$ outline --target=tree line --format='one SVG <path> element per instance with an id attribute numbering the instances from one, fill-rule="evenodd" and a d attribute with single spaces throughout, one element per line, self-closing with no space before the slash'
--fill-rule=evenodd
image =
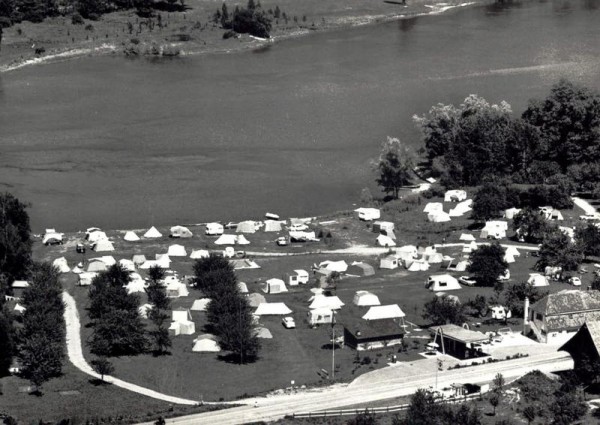
<path id="1" fill-rule="evenodd" d="M 222 4 L 221 9 L 218 9 L 213 16 L 213 22 L 221 25 L 223 29 L 230 30 L 224 34 L 225 39 L 237 33 L 248 33 L 254 36 L 264 38 L 269 38 L 272 25 L 272 17 L 262 9 L 260 1 L 248 0 L 247 7 L 242 7 L 236 6 L 232 13 L 230 12 L 226 4 Z M 281 13 L 278 5 L 275 10 L 271 15 L 279 17 Z"/>

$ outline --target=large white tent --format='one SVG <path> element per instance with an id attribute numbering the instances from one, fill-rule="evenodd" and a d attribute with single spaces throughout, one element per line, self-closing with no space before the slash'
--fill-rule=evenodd
<path id="1" fill-rule="evenodd" d="M 404 313 L 396 303 L 391 305 L 375 306 L 370 307 L 366 314 L 361 317 L 365 320 L 374 320 L 403 318 L 405 315 Z"/>
<path id="2" fill-rule="evenodd" d="M 253 314 L 259 316 L 268 315 L 287 315 L 293 312 L 283 303 L 260 303 L 257 309 Z"/>
<path id="3" fill-rule="evenodd" d="M 208 250 L 193 250 L 190 255 L 191 260 L 192 259 L 196 259 L 207 258 L 211 255 L 210 254 Z"/>
<path id="4" fill-rule="evenodd" d="M 534 287 L 540 287 L 549 286 L 549 282 L 546 276 L 543 275 L 538 273 L 531 273 L 527 281 L 528 284 Z"/>
<path id="5" fill-rule="evenodd" d="M 241 233 L 249 233 L 251 234 L 256 232 L 257 228 L 258 227 L 256 222 L 254 221 L 243 221 L 238 223 L 236 230 L 236 232 Z"/>
<path id="6" fill-rule="evenodd" d="M 460 241 L 474 241 L 476 240 L 474 236 L 472 234 L 466 233 L 462 233 L 459 238 Z"/>
<path id="7" fill-rule="evenodd" d="M 71 271 L 71 270 L 68 265 L 67 261 L 65 257 L 61 257 L 56 259 L 53 261 L 53 266 L 58 269 L 60 273 L 67 273 Z"/>
<path id="8" fill-rule="evenodd" d="M 447 222 L 451 221 L 451 218 L 449 214 L 443 211 L 436 211 L 429 213 L 427 217 L 429 222 L 440 223 Z"/>
<path id="9" fill-rule="evenodd" d="M 218 343 L 217 337 L 211 334 L 203 334 L 194 339 L 192 351 L 195 352 L 220 352 L 221 349 Z"/>
<path id="10" fill-rule="evenodd" d="M 367 291 L 360 290 L 355 293 L 353 300 L 353 303 L 358 306 L 376 306 L 380 305 L 380 300 L 376 295 L 372 293 Z"/>
<path id="11" fill-rule="evenodd" d="M 318 309 L 313 309 L 308 312 L 308 321 L 311 326 L 322 324 L 331 324 L 333 320 L 333 311 L 328 308 L 316 308 Z"/>
<path id="12" fill-rule="evenodd" d="M 271 220 L 267 220 L 263 223 L 265 224 L 264 231 L 267 232 L 278 232 L 282 231 L 282 222 L 280 221 Z"/>
<path id="13" fill-rule="evenodd" d="M 439 275 L 433 275 L 429 277 L 426 283 L 426 287 L 430 290 L 435 292 L 442 291 L 455 290 L 462 289 L 456 278 L 448 274 L 441 274 Z"/>
<path id="14" fill-rule="evenodd" d="M 144 233 L 143 237 L 146 238 L 158 238 L 162 237 L 162 234 L 155 228 L 157 227 L 152 226 L 149 230 Z"/>
<path id="15" fill-rule="evenodd" d="M 124 269 L 127 271 L 134 272 L 136 268 L 135 269 L 135 264 L 132 260 L 124 259 L 120 259 L 119 261 L 119 265 Z"/>
<path id="16" fill-rule="evenodd" d="M 93 250 L 97 252 L 109 252 L 114 251 L 114 247 L 112 243 L 107 239 L 101 239 L 94 243 L 92 247 Z"/>
<path id="17" fill-rule="evenodd" d="M 266 281 L 265 283 L 261 284 L 261 290 L 266 293 L 271 294 L 276 294 L 285 292 L 289 292 L 283 280 L 275 278 L 273 278 Z"/>
<path id="18" fill-rule="evenodd" d="M 343 260 L 337 261 L 333 261 L 327 260 L 325 261 L 324 261 L 319 264 L 319 268 L 324 269 L 330 271 L 334 271 L 342 273 L 348 270 L 348 264 Z"/>
<path id="19" fill-rule="evenodd" d="M 95 272 L 83 272 L 78 275 L 78 284 L 81 286 L 87 286 L 91 285 L 93 278 L 97 276 L 99 274 Z"/>
<path id="20" fill-rule="evenodd" d="M 208 305 L 211 301 L 211 299 L 209 298 L 203 298 L 199 299 L 195 299 L 190 309 L 192 311 L 206 311 Z"/>
<path id="21" fill-rule="evenodd" d="M 136 254 L 132 256 L 132 260 L 133 262 L 136 266 L 140 266 L 141 265 L 147 261 L 145 255 L 141 254 Z"/>
<path id="22" fill-rule="evenodd" d="M 326 308 L 330 310 L 338 310 L 345 304 L 336 296 L 315 295 L 315 296 L 310 305 L 309 304 L 309 309 L 313 309 Z"/>
<path id="23" fill-rule="evenodd" d="M 356 209 L 355 212 L 358 212 L 359 219 L 366 221 L 370 221 L 379 219 L 381 215 L 380 210 L 375 208 L 366 208 L 363 207 Z"/>
<path id="24" fill-rule="evenodd" d="M 391 247 L 396 246 L 396 244 L 393 239 L 388 236 L 381 234 L 376 238 L 376 242 L 378 246 L 385 247 Z"/>
<path id="25" fill-rule="evenodd" d="M 124 240 L 130 242 L 135 242 L 140 240 L 140 238 L 135 232 L 131 231 L 127 231 L 125 235 L 124 236 Z"/>
<path id="26" fill-rule="evenodd" d="M 424 213 L 433 213 L 437 211 L 443 211 L 443 204 L 438 202 L 429 202 L 431 203 L 427 203 L 423 210 Z"/>
<path id="27" fill-rule="evenodd" d="M 242 234 L 237 236 L 235 240 L 235 241 L 237 245 L 249 245 L 250 243 L 250 241 L 246 239 L 244 235 Z"/>
<path id="28" fill-rule="evenodd" d="M 235 245 L 237 239 L 236 235 L 230 234 L 222 234 L 218 239 L 214 241 L 215 244 L 220 245 Z"/>
<path id="29" fill-rule="evenodd" d="M 187 253 L 184 246 L 176 244 L 169 246 L 167 254 L 170 257 L 186 257 Z"/>

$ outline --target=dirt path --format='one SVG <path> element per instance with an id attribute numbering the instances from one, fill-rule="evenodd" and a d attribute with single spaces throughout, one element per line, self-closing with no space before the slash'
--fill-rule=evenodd
<path id="1" fill-rule="evenodd" d="M 81 340 L 81 326 L 75 300 L 69 293 L 63 291 L 63 301 L 65 305 L 65 311 L 64 316 L 66 324 L 66 332 L 67 352 L 69 360 L 73 365 L 81 371 L 95 378 L 100 379 L 100 375 L 96 373 L 86 361 L 83 355 Z M 198 405 L 199 401 L 185 399 L 171 396 L 164 394 L 109 376 L 105 375 L 103 380 L 114 385 L 146 396 L 165 401 L 170 403 L 188 405 Z"/>

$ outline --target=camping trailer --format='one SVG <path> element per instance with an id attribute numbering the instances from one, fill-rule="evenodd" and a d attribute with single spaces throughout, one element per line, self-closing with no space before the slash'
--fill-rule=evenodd
<path id="1" fill-rule="evenodd" d="M 224 231 L 224 228 L 222 224 L 218 223 L 207 223 L 206 226 L 205 234 L 211 236 L 215 236 L 222 235 Z"/>

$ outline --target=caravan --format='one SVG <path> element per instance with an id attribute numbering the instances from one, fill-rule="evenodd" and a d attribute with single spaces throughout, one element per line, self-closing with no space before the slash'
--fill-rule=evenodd
<path id="1" fill-rule="evenodd" d="M 462 289 L 456 278 L 448 274 L 441 274 L 439 275 L 430 275 L 425 284 L 426 288 L 434 292 Z"/>

